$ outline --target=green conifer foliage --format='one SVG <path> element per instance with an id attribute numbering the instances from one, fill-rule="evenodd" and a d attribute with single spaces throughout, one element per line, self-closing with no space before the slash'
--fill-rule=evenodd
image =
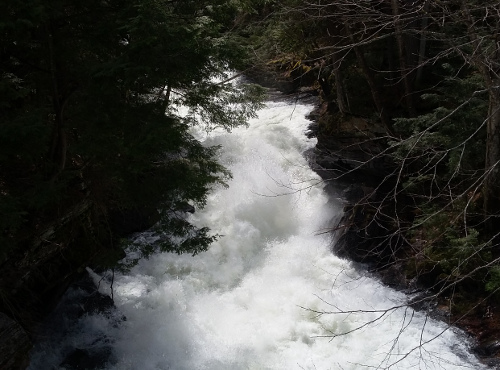
<path id="1" fill-rule="evenodd" d="M 202 206 L 211 187 L 224 182 L 230 174 L 216 162 L 217 148 L 205 148 L 188 132 L 191 126 L 203 123 L 228 129 L 245 123 L 260 106 L 262 91 L 254 86 L 233 84 L 227 72 L 244 66 L 245 51 L 226 33 L 238 8 L 223 1 L 157 0 L 124 1 L 120 0 L 75 2 L 67 0 L 31 1 L 6 1 L 0 17 L 0 215 L 0 242 L 4 256 L 39 245 L 39 235 L 51 225 L 60 223 L 60 218 L 83 202 L 90 205 L 93 229 L 108 228 L 109 214 L 119 209 L 159 209 L 161 232 L 174 238 L 163 237 L 163 249 L 194 254 L 205 249 L 214 238 L 207 229 L 198 230 L 173 214 L 186 203 Z M 190 112 L 186 115 L 179 115 L 176 108 L 182 105 Z"/>

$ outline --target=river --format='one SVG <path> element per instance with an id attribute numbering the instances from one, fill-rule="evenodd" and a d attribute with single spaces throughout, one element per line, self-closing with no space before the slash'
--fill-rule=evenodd
<path id="1" fill-rule="evenodd" d="M 110 352 L 107 370 L 224 370 L 263 369 L 276 370 L 307 369 L 313 370 L 402 369 L 479 369 L 482 365 L 470 354 L 467 340 L 463 334 L 406 306 L 407 296 L 388 288 L 349 262 L 331 254 L 332 239 L 327 229 L 342 213 L 342 201 L 327 198 L 319 177 L 309 167 L 303 154 L 317 142 L 304 136 L 309 123 L 305 116 L 313 108 L 309 105 L 275 101 L 267 104 L 247 128 L 236 128 L 231 134 L 219 129 L 207 134 L 201 128 L 195 134 L 208 145 L 222 145 L 220 161 L 232 171 L 233 177 L 228 188 L 217 188 L 210 196 L 206 207 L 189 216 L 195 225 L 208 226 L 221 237 L 209 250 L 194 257 L 187 255 L 157 254 L 141 262 L 126 274 L 114 274 L 113 293 L 116 309 L 112 314 L 85 315 L 64 332 L 64 336 L 48 335 L 33 352 L 30 370 L 64 369 L 59 365 L 71 346 L 86 349 L 106 345 Z M 110 286 L 101 281 L 100 288 L 103 293 L 110 294 Z M 144 233 L 136 237 L 147 241 L 150 234 Z M 90 272 L 97 282 L 102 276 Z"/>

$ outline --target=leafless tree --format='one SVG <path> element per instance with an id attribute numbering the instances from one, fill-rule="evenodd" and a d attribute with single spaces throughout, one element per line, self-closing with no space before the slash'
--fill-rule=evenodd
<path id="1" fill-rule="evenodd" d="M 377 183 L 363 186 L 338 230 L 355 230 L 358 236 L 368 239 L 362 258 L 375 257 L 385 267 L 403 261 L 412 261 L 416 276 L 434 275 L 428 300 L 446 297 L 452 302 L 456 287 L 471 280 L 493 279 L 492 271 L 500 265 L 500 2 L 468 0 L 345 0 L 325 1 L 298 0 L 280 2 L 280 20 L 287 20 L 290 28 L 300 28 L 302 41 L 311 47 L 296 52 L 295 75 L 315 73 L 325 99 L 336 104 L 336 110 L 328 112 L 345 125 L 354 122 L 353 116 L 360 116 L 360 109 L 352 104 L 353 89 L 345 86 L 352 68 L 362 77 L 369 91 L 376 118 L 360 117 L 366 124 L 382 127 L 382 134 L 371 128 L 360 130 L 359 138 L 336 150 L 329 147 L 325 156 L 334 159 L 345 157 L 343 153 L 356 150 L 356 157 L 351 157 L 345 168 L 330 169 L 329 180 L 338 181 L 374 167 L 374 162 L 389 163 Z M 424 108 L 426 98 L 447 84 L 468 84 L 462 95 L 455 99 L 440 92 L 442 100 L 447 100 L 441 110 Z M 456 140 L 441 140 L 437 134 L 452 123 L 471 121 L 466 132 Z M 453 62 L 456 70 L 447 78 L 426 75 L 434 66 Z M 430 247 L 447 242 L 455 257 L 452 261 L 439 260 L 439 252 L 428 253 Z M 484 299 L 467 310 L 476 309 L 498 291 L 499 283 L 491 283 Z M 330 120 L 331 136 L 342 135 L 347 131 L 339 124 L 332 125 Z M 466 157 L 472 152 L 483 157 L 472 168 Z M 482 118 L 476 122 L 468 117 L 471 111 Z M 438 266 L 447 263 L 446 273 L 439 273 Z M 466 313 L 462 312 L 451 320 L 460 320 Z M 372 230 L 384 230 L 374 236 Z"/>

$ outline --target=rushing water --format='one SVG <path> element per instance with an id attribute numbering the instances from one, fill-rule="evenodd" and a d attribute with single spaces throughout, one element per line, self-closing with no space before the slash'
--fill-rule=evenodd
<path id="1" fill-rule="evenodd" d="M 404 306 L 405 296 L 388 288 L 353 268 L 352 264 L 333 255 L 330 251 L 332 242 L 325 229 L 341 212 L 341 205 L 328 200 L 317 175 L 310 170 L 303 153 L 315 145 L 315 139 L 308 139 L 304 134 L 309 122 L 304 118 L 312 107 L 281 102 L 270 102 L 251 123 L 249 128 L 237 128 L 230 134 L 223 131 L 212 132 L 204 139 L 207 145 L 222 145 L 221 162 L 231 169 L 233 176 L 228 188 L 217 189 L 210 197 L 206 208 L 190 216 L 195 225 L 207 226 L 222 236 L 207 252 L 193 257 L 186 255 L 159 254 L 142 261 L 127 274 L 115 276 L 113 293 L 118 312 L 114 315 L 92 315 L 81 318 L 62 339 L 56 336 L 39 345 L 32 357 L 31 370 L 58 369 L 64 355 L 60 342 L 80 348 L 109 345 L 112 353 L 106 369 L 161 370 L 220 370 L 267 369 L 271 370 L 314 369 L 477 369 L 481 367 L 470 354 L 464 338 L 446 326 Z M 109 293 L 109 286 L 101 283 L 101 291 Z M 148 240 L 148 233 L 138 237 Z"/>

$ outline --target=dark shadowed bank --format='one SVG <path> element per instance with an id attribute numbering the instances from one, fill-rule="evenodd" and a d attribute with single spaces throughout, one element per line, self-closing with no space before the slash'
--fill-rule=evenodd
<path id="1" fill-rule="evenodd" d="M 391 199 L 395 186 L 394 179 L 390 176 L 397 168 L 390 156 L 386 154 L 388 146 L 387 140 L 384 136 L 384 128 L 359 117 L 348 117 L 343 121 L 331 122 L 334 118 L 330 115 L 326 104 L 318 99 L 317 107 L 309 116 L 314 122 L 310 125 L 311 132 L 318 140 L 315 150 L 309 154 L 311 167 L 323 178 L 330 196 L 342 198 L 345 202 L 344 215 L 339 223 L 331 226 L 336 241 L 332 246 L 333 252 L 339 256 L 359 263 L 359 268 L 368 270 L 388 286 L 406 293 L 409 297 L 409 305 L 417 310 L 427 312 L 429 316 L 461 328 L 475 340 L 473 351 L 485 364 L 497 368 L 500 364 L 500 317 L 497 302 L 484 296 L 464 296 L 454 297 L 456 305 L 465 305 L 464 311 L 455 312 L 451 308 L 449 293 L 445 295 L 435 283 L 435 277 L 432 271 L 417 276 L 408 265 L 418 258 L 418 248 L 407 248 L 409 242 L 399 228 L 394 228 L 394 219 L 398 218 L 401 223 L 407 223 L 414 217 L 409 211 L 406 219 L 401 217 L 405 212 L 405 199 Z"/>
<path id="2" fill-rule="evenodd" d="M 331 197 L 342 198 L 345 204 L 343 217 L 337 225 L 331 225 L 336 242 L 332 246 L 332 251 L 339 256 L 357 262 L 360 269 L 367 270 L 389 287 L 408 293 L 410 306 L 417 310 L 426 312 L 432 317 L 462 329 L 476 341 L 472 351 L 486 364 L 495 368 L 500 366 L 500 317 L 497 303 L 494 298 L 476 294 L 453 296 L 454 302 L 450 304 L 450 293 L 442 290 L 435 283 L 436 277 L 433 271 L 417 274 L 408 266 L 418 259 L 419 248 L 408 248 L 409 242 L 402 231 L 404 228 L 394 226 L 394 219 L 398 218 L 400 222 L 409 225 L 414 218 L 412 211 L 404 209 L 413 199 L 401 197 L 392 197 L 395 187 L 395 178 L 390 176 L 398 169 L 388 151 L 389 145 L 385 129 L 381 124 L 363 117 L 346 115 L 339 119 L 338 111 L 323 96 L 314 79 L 309 79 L 301 72 L 292 73 L 276 70 L 261 69 L 250 75 L 251 79 L 265 86 L 278 89 L 290 99 L 316 104 L 316 108 L 308 116 L 312 120 L 308 134 L 318 139 L 316 148 L 306 154 L 312 167 L 326 183 L 326 190 Z M 464 306 L 462 310 L 455 309 Z"/>
<path id="3" fill-rule="evenodd" d="M 104 269 L 113 267 L 123 256 L 127 244 L 120 241 L 125 235 L 154 226 L 161 236 L 157 248 L 164 251 L 195 254 L 206 249 L 216 237 L 206 228 L 197 229 L 181 217 L 190 207 L 203 205 L 212 186 L 225 183 L 230 175 L 217 161 L 217 148 L 206 148 L 189 133 L 189 128 L 200 121 L 228 129 L 246 123 L 260 105 L 262 90 L 255 86 L 233 85 L 227 71 L 245 68 L 248 51 L 230 32 L 239 9 L 235 4 L 218 0 L 157 1 L 153 0 L 127 1 L 121 0 L 76 2 L 67 0 L 51 2 L 36 0 L 24 2 L 3 1 L 0 16 L 0 362 L 0 369 L 22 369 L 26 367 L 31 340 L 36 337 L 39 324 L 55 306 L 69 285 L 81 277 L 87 266 Z M 178 115 L 177 106 L 189 107 L 190 114 Z M 141 252 L 145 255 L 154 251 L 147 245 Z"/>
<path id="4" fill-rule="evenodd" d="M 94 240 L 89 240 L 84 231 L 78 231 L 78 219 L 67 223 L 66 230 L 58 230 L 58 237 L 65 239 L 65 248 L 42 249 L 39 255 L 28 254 L 4 261 L 1 266 L 3 273 L 0 279 L 2 299 L 12 303 L 10 314 L 0 313 L 0 369 L 25 369 L 29 363 L 29 353 L 42 321 L 58 304 L 64 292 L 75 282 L 81 282 L 87 275 L 86 266 L 98 267 L 104 257 L 116 259 L 121 255 L 118 250 L 113 252 L 101 247 L 106 243 L 96 244 Z M 151 227 L 158 218 L 154 211 L 145 210 L 117 210 L 111 219 L 114 242 L 107 240 L 110 244 L 117 244 L 120 238 Z M 88 295 L 85 299 L 86 305 L 81 307 L 82 313 L 106 309 L 99 300 L 100 296 L 94 285 L 88 283 L 84 285 Z"/>

